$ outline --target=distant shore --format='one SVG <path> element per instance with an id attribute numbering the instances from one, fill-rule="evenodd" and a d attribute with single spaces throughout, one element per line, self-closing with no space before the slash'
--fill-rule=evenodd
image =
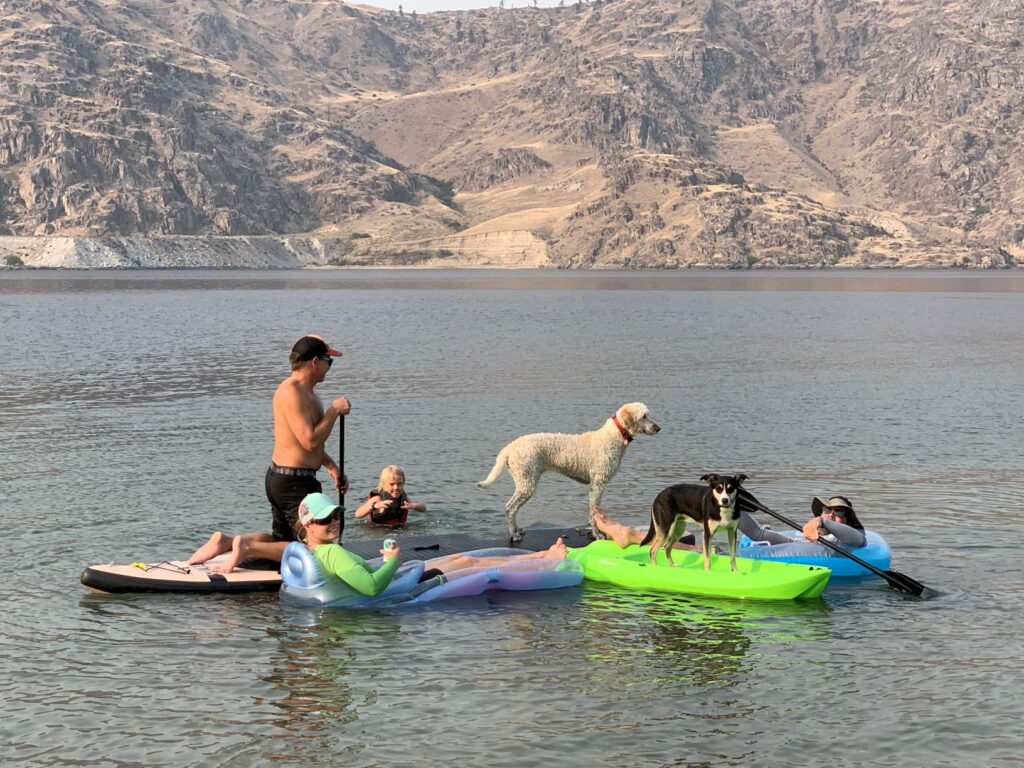
<path id="1" fill-rule="evenodd" d="M 906 261 L 847 259 L 833 263 L 810 263 L 796 255 L 791 263 L 738 262 L 720 261 L 709 263 L 672 258 L 639 267 L 604 263 L 590 265 L 583 263 L 562 264 L 552 259 L 547 244 L 535 235 L 521 230 L 470 235 L 454 235 L 427 241 L 368 243 L 341 236 L 303 235 L 212 237 L 200 236 L 108 237 L 52 236 L 38 237 L 0 236 L 0 268 L 53 269 L 258 269 L 342 268 L 349 269 L 543 269 L 585 271 L 620 270 L 629 271 L 688 270 L 755 271 L 872 269 L 876 270 L 935 269 L 964 270 L 1015 269 L 1016 263 L 1010 256 L 982 255 L 970 261 L 937 255 Z"/>

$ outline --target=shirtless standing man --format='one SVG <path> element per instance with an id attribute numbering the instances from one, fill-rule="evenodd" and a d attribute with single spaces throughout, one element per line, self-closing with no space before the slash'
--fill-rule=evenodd
<path id="1" fill-rule="evenodd" d="M 188 564 L 198 564 L 230 550 L 233 555 L 222 565 L 212 570 L 227 574 L 244 559 L 259 558 L 280 562 L 287 544 L 296 539 L 301 528 L 297 519 L 299 504 L 307 494 L 321 492 L 322 486 L 316 476 L 319 467 L 325 468 L 339 491 L 348 491 L 348 481 L 335 461 L 326 452 L 325 445 L 338 416 L 350 413 L 350 403 L 346 397 L 336 398 L 325 411 L 314 391 L 315 386 L 323 381 L 335 358 L 343 354 L 332 348 L 319 336 L 308 334 L 295 343 L 290 354 L 292 374 L 278 386 L 273 398 L 274 445 L 271 464 L 265 475 L 265 490 L 272 509 L 272 531 L 231 536 L 218 531 L 188 559 Z"/>

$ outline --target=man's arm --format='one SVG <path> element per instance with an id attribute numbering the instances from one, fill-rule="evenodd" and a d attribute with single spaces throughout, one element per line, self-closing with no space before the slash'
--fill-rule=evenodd
<path id="1" fill-rule="evenodd" d="M 324 450 L 321 466 L 326 469 L 333 481 L 336 489 L 342 493 L 347 493 L 349 486 L 347 475 L 343 475 L 338 464 Z"/>
<path id="2" fill-rule="evenodd" d="M 308 406 L 294 387 L 289 387 L 281 392 L 282 412 L 292 433 L 302 448 L 311 453 L 321 449 L 330 433 L 338 416 L 349 413 L 349 403 L 345 397 L 336 399 L 326 410 L 322 418 L 314 424 L 311 419 Z"/>

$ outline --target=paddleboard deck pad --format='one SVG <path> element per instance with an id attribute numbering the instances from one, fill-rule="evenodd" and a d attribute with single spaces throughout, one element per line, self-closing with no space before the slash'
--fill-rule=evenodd
<path id="1" fill-rule="evenodd" d="M 199 565 L 191 565 L 179 560 L 145 563 L 92 565 L 85 568 L 81 576 L 82 584 L 96 591 L 110 593 L 227 593 L 278 591 L 281 585 L 281 576 L 276 564 L 265 561 L 244 561 L 240 567 L 227 574 L 216 573 L 214 568 L 228 558 L 226 554 Z M 592 540 L 589 528 L 527 528 L 523 541 L 511 544 L 507 536 L 484 536 L 463 534 L 405 535 L 400 531 L 386 531 L 381 537 L 344 540 L 345 548 L 368 560 L 379 556 L 382 538 L 390 536 L 398 540 L 403 561 L 426 560 L 457 553 L 497 547 L 511 547 L 531 552 L 546 549 L 561 536 L 568 547 L 584 547 Z"/>

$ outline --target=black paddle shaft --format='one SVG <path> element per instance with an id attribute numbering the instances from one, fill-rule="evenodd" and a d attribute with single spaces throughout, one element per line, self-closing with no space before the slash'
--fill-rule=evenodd
<path id="1" fill-rule="evenodd" d="M 929 597 L 938 594 L 919 582 L 901 573 L 889 570 L 884 572 L 840 547 L 820 537 L 817 542 L 850 559 L 884 579 L 894 588 L 919 596 Z M 740 488 L 740 502 L 744 502 L 752 508 L 769 515 L 797 530 L 802 530 L 802 526 L 780 514 L 773 511 L 763 505 L 750 492 Z"/>
<path id="2" fill-rule="evenodd" d="M 344 467 L 345 431 L 345 417 L 343 414 L 339 416 L 339 445 L 337 462 L 339 471 L 339 481 L 342 486 L 345 478 Z M 344 506 L 344 491 L 339 490 L 339 503 Z"/>

